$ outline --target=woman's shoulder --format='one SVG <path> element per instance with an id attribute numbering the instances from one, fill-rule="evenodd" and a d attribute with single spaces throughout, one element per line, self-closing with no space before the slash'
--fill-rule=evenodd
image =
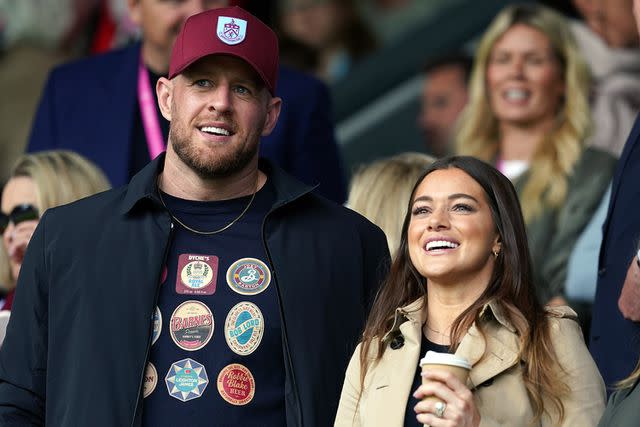
<path id="1" fill-rule="evenodd" d="M 577 320 L 577 313 L 573 309 L 568 306 L 545 306 L 545 310 L 548 316 L 552 319 L 566 319 Z"/>
<path id="2" fill-rule="evenodd" d="M 598 171 L 608 173 L 612 173 L 618 158 L 607 152 L 593 146 L 589 146 L 584 149 L 575 167 L 575 172 L 592 173 Z M 594 170 L 594 167 L 601 168 Z"/>
<path id="3" fill-rule="evenodd" d="M 580 329 L 578 322 L 578 315 L 573 309 L 568 306 L 546 306 L 545 309 L 553 337 L 555 331 L 563 331 L 565 334 L 569 331 L 574 332 L 574 329 Z"/>

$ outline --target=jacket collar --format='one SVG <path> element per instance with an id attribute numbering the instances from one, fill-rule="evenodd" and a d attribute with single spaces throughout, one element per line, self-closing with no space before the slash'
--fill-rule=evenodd
<path id="1" fill-rule="evenodd" d="M 123 214 L 127 214 L 135 207 L 144 200 L 150 200 L 155 203 L 160 204 L 158 194 L 157 177 L 163 170 L 165 158 L 165 153 L 163 153 L 152 161 L 133 177 L 126 189 L 126 193 L 120 211 Z M 310 187 L 293 178 L 281 169 L 266 159 L 259 159 L 259 169 L 265 173 L 271 181 L 275 189 L 276 197 L 276 201 L 273 207 L 275 209 L 292 201 L 314 190 L 316 187 Z"/>
<path id="2" fill-rule="evenodd" d="M 397 309 L 396 310 L 394 321 L 394 327 L 401 324 L 403 317 L 413 322 L 418 322 L 421 326 L 426 320 L 426 313 L 423 309 L 424 302 L 424 298 L 420 298 L 405 306 Z M 498 321 L 499 323 L 513 333 L 517 332 L 515 328 L 505 315 L 503 310 L 495 301 L 491 301 L 483 306 L 480 312 L 480 319 L 489 319 L 492 317 Z"/>
<path id="3" fill-rule="evenodd" d="M 484 334 L 481 334 L 475 322 L 463 337 L 457 349 L 455 354 L 468 360 L 473 367 L 469 377 L 468 386 L 473 389 L 515 365 L 520 357 L 519 346 L 519 338 L 513 325 L 508 319 L 501 307 L 494 300 L 482 308 L 480 314 Z M 406 306 L 396 309 L 393 330 L 386 334 L 385 338 L 395 330 L 399 330 L 404 336 L 406 341 L 414 343 L 419 347 L 422 331 L 422 326 L 426 320 L 426 311 L 424 307 L 424 298 L 420 298 Z"/>

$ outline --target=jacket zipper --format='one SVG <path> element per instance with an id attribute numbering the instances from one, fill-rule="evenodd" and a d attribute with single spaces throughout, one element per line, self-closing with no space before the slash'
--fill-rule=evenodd
<path id="1" fill-rule="evenodd" d="M 145 354 L 144 363 L 140 377 L 138 392 L 134 409 L 132 420 L 130 424 L 131 427 L 135 427 L 135 424 L 137 412 L 140 401 L 140 396 L 142 393 L 142 389 L 144 381 L 144 375 L 146 371 L 147 361 L 149 357 L 152 339 L 152 334 L 153 322 L 152 322 L 154 311 L 158 301 L 161 286 L 160 285 L 160 280 L 162 275 L 162 271 L 167 259 L 174 228 L 174 224 L 171 219 L 169 233 L 160 270 L 159 276 L 156 281 L 157 284 L 155 297 L 150 319 L 150 331 L 147 348 Z"/>
<path id="2" fill-rule="evenodd" d="M 268 218 L 274 211 L 295 199 L 283 202 L 280 206 L 275 206 L 272 210 L 268 212 L 263 221 L 262 228 L 262 241 L 271 269 L 271 273 L 276 286 L 276 293 L 278 300 L 278 305 L 282 324 L 284 344 L 284 349 L 289 370 L 291 374 L 291 379 L 294 396 L 297 408 L 296 407 L 297 418 L 300 422 L 299 426 L 302 427 L 304 425 L 303 421 L 301 403 L 295 374 L 292 363 L 292 359 L 288 339 L 288 335 L 286 327 L 286 322 L 281 293 L 276 271 L 274 265 L 269 249 L 266 242 L 265 227 Z M 286 410 L 286 399 L 285 401 L 285 412 Z M 299 195 L 297 199 L 303 195 Z"/>

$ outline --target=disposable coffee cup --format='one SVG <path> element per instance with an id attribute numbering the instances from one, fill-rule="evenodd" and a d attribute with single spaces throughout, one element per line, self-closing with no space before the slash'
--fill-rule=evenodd
<path id="1" fill-rule="evenodd" d="M 419 364 L 424 372 L 427 370 L 445 370 L 452 373 L 454 375 L 465 385 L 472 365 L 465 359 L 453 354 L 436 352 L 432 351 L 427 351 L 426 355 L 421 359 Z M 438 401 L 441 400 L 434 396 L 428 396 L 423 400 L 429 400 Z M 430 381 L 422 377 L 422 381 L 423 385 L 428 383 Z"/>

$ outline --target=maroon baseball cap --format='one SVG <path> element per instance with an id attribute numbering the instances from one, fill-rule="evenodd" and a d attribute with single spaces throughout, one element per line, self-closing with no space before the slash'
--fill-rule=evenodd
<path id="1" fill-rule="evenodd" d="M 257 72 L 273 96 L 275 92 L 278 70 L 278 60 L 279 54 L 277 36 L 270 28 L 257 18 L 240 7 L 232 7 L 212 9 L 192 16 L 187 19 L 180 32 L 173 47 L 169 69 L 169 80 L 182 72 L 189 66 L 203 57 L 214 54 L 231 55 L 244 60 Z"/>

